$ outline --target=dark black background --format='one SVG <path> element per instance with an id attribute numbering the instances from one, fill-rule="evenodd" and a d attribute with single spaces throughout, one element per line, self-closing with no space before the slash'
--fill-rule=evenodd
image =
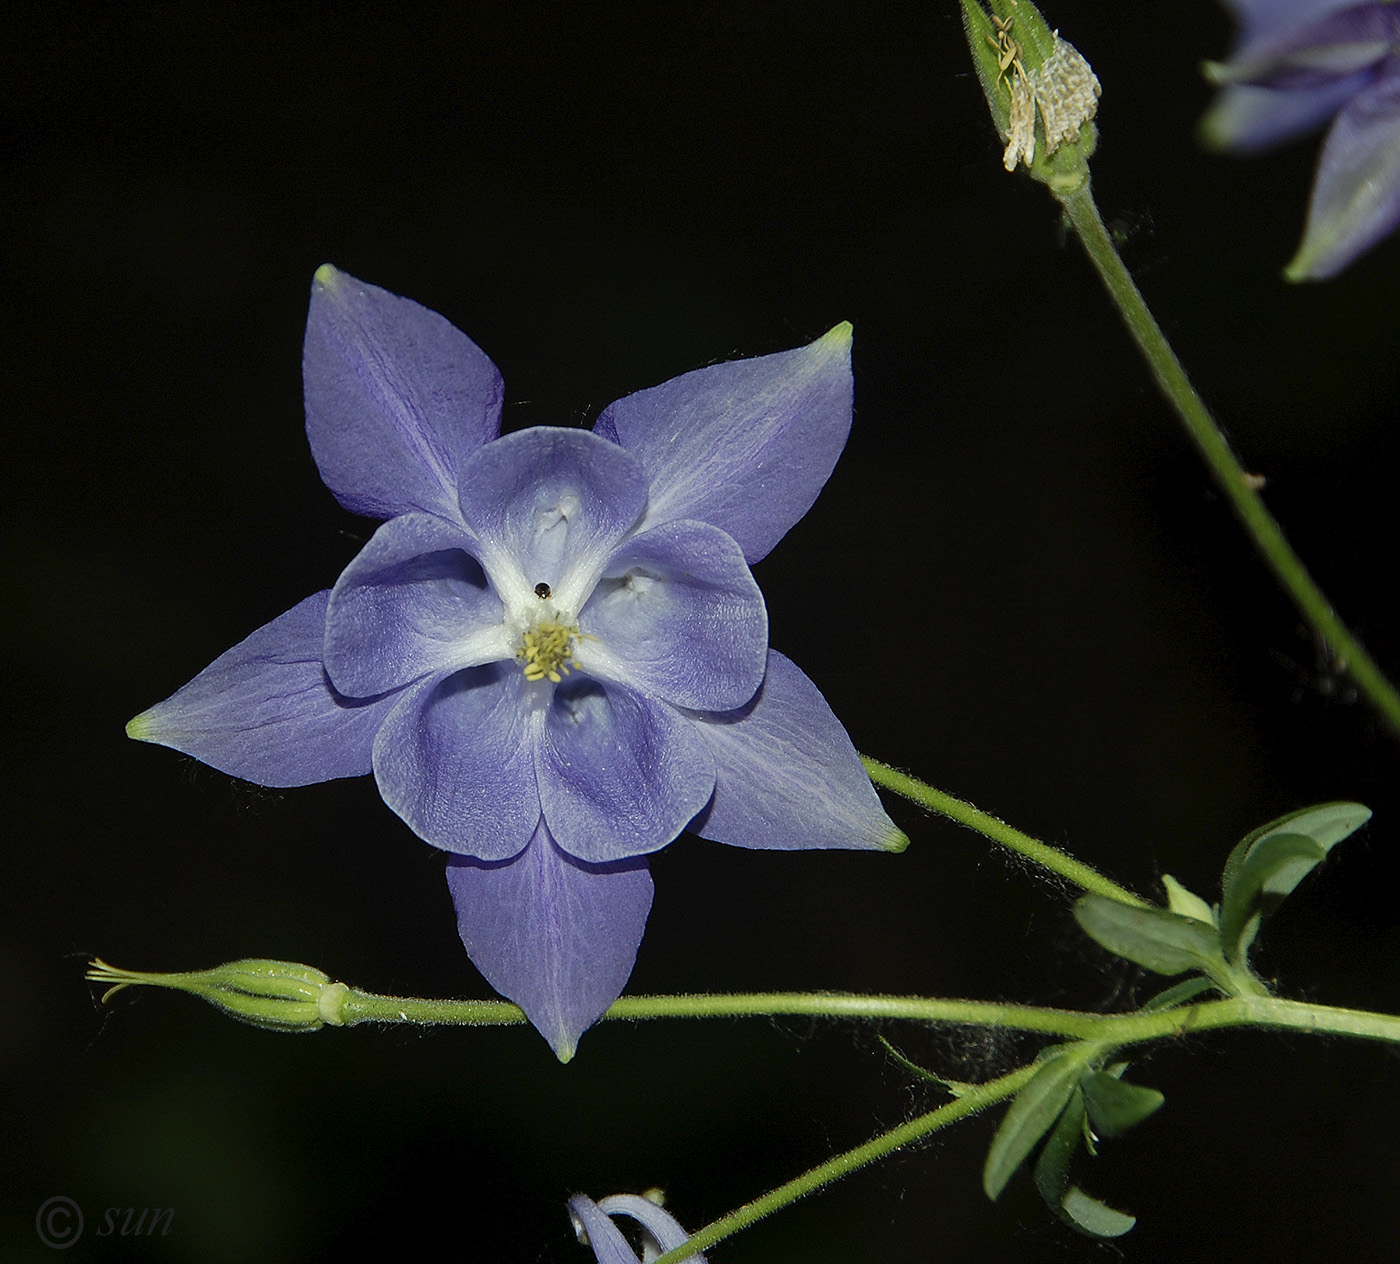
<path id="1" fill-rule="evenodd" d="M 813 0 L 798 5 L 32 6 L 5 19 L 0 247 L 5 315 L 5 872 L 0 884 L 0 1255 L 45 1262 L 33 1215 L 55 1193 L 78 1200 L 90 1229 L 66 1260 L 297 1261 L 434 1246 L 442 1261 L 579 1261 L 563 1200 L 664 1184 L 679 1218 L 695 1226 L 939 1100 L 890 1062 L 868 1027 L 758 1021 L 599 1027 L 564 1068 L 532 1032 L 357 1029 L 290 1038 L 242 1027 L 185 997 L 129 994 L 103 1012 L 80 979 L 87 953 L 140 969 L 189 969 L 251 954 L 293 959 L 381 993 L 488 995 L 457 941 L 441 860 L 383 808 L 369 779 L 269 793 L 122 736 L 122 725 L 260 624 L 331 581 L 369 532 L 321 487 L 301 430 L 300 343 L 311 272 L 323 261 L 440 310 L 494 357 L 507 382 L 506 426 L 588 424 L 612 398 L 712 361 L 790 348 L 849 318 L 855 323 L 856 422 L 847 452 L 814 510 L 761 566 L 774 640 L 822 687 L 856 742 L 1153 894 L 1163 871 L 1208 895 L 1229 846 L 1256 823 L 1323 798 L 1365 800 L 1377 816 L 1267 927 L 1259 964 L 1293 996 L 1395 1010 L 1398 743 L 1330 675 L 1203 472 L 1042 190 L 1004 173 L 952 3 L 853 6 Z M 1328 286 L 1288 287 L 1278 274 L 1298 241 L 1316 144 L 1245 162 L 1203 154 L 1192 130 L 1209 97 L 1197 64 L 1228 49 L 1230 25 L 1213 3 L 1096 5 L 1065 0 L 1046 15 L 1091 59 L 1105 86 L 1095 187 L 1149 301 L 1324 589 L 1394 677 L 1400 666 L 1394 611 L 1398 242 L 1390 241 Z M 716 1250 L 715 1260 L 962 1261 L 1392 1258 L 1400 1215 L 1400 1063 L 1384 1048 L 1243 1032 L 1155 1049 L 1134 1073 L 1167 1093 L 1167 1108 L 1081 1173 L 1088 1188 L 1143 1219 L 1117 1247 L 1096 1247 L 1051 1220 L 1021 1177 L 995 1206 L 979 1192 L 990 1118 L 856 1176 Z M 970 834 L 892 802 L 914 845 L 903 856 L 751 853 L 684 838 L 653 860 L 658 894 L 630 990 L 865 989 L 1094 1007 L 1127 1003 L 1150 986 L 1078 937 L 1065 898 Z M 1034 1046 L 890 1027 L 908 1053 L 956 1076 L 991 1075 Z M 175 1207 L 170 1235 L 141 1242 L 91 1236 L 105 1207 Z"/>

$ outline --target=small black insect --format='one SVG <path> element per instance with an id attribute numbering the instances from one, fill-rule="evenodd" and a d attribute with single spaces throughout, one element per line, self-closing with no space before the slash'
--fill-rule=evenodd
<path id="1" fill-rule="evenodd" d="M 548 599 L 551 595 L 551 589 L 548 583 L 540 582 L 534 586 L 534 592 L 537 597 L 541 599 Z"/>

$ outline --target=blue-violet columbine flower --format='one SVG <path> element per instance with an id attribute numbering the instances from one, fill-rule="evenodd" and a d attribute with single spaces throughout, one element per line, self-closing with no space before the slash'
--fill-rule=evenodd
<path id="1" fill-rule="evenodd" d="M 1206 65 L 1209 78 L 1225 87 L 1201 125 L 1209 143 L 1245 152 L 1259 151 L 1333 121 L 1320 157 L 1303 242 L 1285 272 L 1290 280 L 1323 279 L 1334 275 L 1400 225 L 1400 5 L 1389 0 L 1226 0 L 1241 24 L 1238 46 L 1227 63 Z"/>
<path id="2" fill-rule="evenodd" d="M 848 324 L 797 350 L 705 368 L 614 402 L 589 431 L 541 426 L 499 437 L 502 378 L 482 351 L 438 314 L 325 266 L 315 274 L 304 352 L 307 433 L 322 478 L 346 509 L 385 521 L 334 584 L 258 630 L 128 727 L 131 736 L 176 748 L 237 777 L 280 788 L 373 772 L 383 799 L 422 839 L 451 853 L 447 877 L 466 951 L 493 986 L 520 1005 L 563 1060 L 571 1057 L 578 1037 L 620 994 L 635 960 L 653 895 L 646 858 L 688 827 L 707 839 L 753 848 L 901 848 L 908 842 L 884 813 L 848 737 L 814 685 L 785 657 L 768 649 L 766 606 L 749 570 L 811 506 L 846 442 L 852 406 Z"/>
<path id="3" fill-rule="evenodd" d="M 662 1254 L 683 1245 L 690 1237 L 673 1217 L 658 1203 L 640 1195 L 613 1195 L 595 1203 L 584 1195 L 576 1195 L 568 1201 L 569 1212 L 578 1240 L 592 1247 L 597 1264 L 650 1264 Z M 641 1256 L 635 1252 L 614 1222 L 616 1216 L 628 1216 L 640 1225 Z M 698 1264 L 705 1264 L 705 1256 L 697 1252 L 688 1258 Z"/>

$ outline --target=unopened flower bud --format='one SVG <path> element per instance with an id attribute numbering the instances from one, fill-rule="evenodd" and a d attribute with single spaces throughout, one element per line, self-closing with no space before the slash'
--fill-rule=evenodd
<path id="1" fill-rule="evenodd" d="M 135 983 L 182 990 L 200 997 L 242 1022 L 272 1030 L 295 1032 L 316 1030 L 326 1024 L 343 1026 L 342 1008 L 349 989 L 313 967 L 269 959 L 242 959 L 206 971 L 173 973 L 146 973 L 125 970 L 95 959 L 86 976 L 89 980 L 113 984 L 103 996 L 104 1003 L 116 992 Z"/>

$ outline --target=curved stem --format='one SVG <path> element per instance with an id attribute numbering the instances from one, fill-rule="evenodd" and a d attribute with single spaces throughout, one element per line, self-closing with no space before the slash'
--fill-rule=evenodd
<path id="1" fill-rule="evenodd" d="M 1182 420 L 1188 432 L 1260 553 L 1305 619 L 1343 660 L 1347 671 L 1396 734 L 1400 734 L 1400 695 L 1339 617 L 1295 553 L 1258 493 L 1258 480 L 1245 472 L 1180 364 L 1118 254 L 1101 218 L 1087 181 L 1073 192 L 1060 193 L 1052 188 L 1161 389 Z"/>
<path id="2" fill-rule="evenodd" d="M 863 754 L 861 758 L 872 782 L 895 792 L 929 810 L 952 819 L 1088 891 L 1103 895 L 1134 907 L 1149 907 L 1148 902 L 1099 873 L 1090 866 L 1063 852 L 1012 827 L 970 804 Z"/>

